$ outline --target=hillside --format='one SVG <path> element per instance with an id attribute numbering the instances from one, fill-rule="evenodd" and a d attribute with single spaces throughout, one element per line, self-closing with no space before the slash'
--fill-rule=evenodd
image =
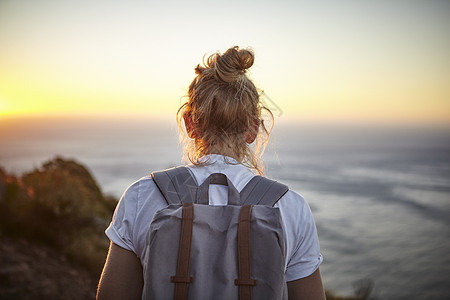
<path id="1" fill-rule="evenodd" d="M 40 299 L 44 298 L 61 299 L 95 299 L 96 286 L 106 256 L 109 243 L 104 231 L 110 220 L 117 200 L 104 196 L 91 174 L 84 166 L 72 160 L 67 160 L 57 157 L 41 167 L 19 177 L 7 173 L 0 168 L 0 299 Z"/>
<path id="2" fill-rule="evenodd" d="M 98 278 L 89 272 L 83 267 L 68 260 L 66 256 L 53 248 L 38 243 L 34 243 L 22 238 L 11 238 L 2 234 L 0 237 L 0 299 L 8 300 L 27 299 L 95 299 L 95 295 Z"/>

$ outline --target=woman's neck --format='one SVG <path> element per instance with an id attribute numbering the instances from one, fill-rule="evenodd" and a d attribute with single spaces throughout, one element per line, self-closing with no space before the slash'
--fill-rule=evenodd
<path id="1" fill-rule="evenodd" d="M 226 156 L 232 158 L 238 162 L 242 162 L 242 158 L 238 157 L 238 155 L 232 149 L 228 148 L 221 147 L 221 148 L 216 147 L 216 148 L 211 149 L 210 153 L 208 154 L 216 154 Z"/>

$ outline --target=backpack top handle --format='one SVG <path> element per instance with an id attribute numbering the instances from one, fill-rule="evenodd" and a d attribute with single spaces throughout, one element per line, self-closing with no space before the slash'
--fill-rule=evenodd
<path id="1" fill-rule="evenodd" d="M 197 195 L 196 203 L 201 204 L 209 204 L 209 184 L 216 184 L 228 186 L 228 205 L 242 205 L 239 193 L 231 182 L 227 176 L 221 173 L 212 173 L 200 186 Z"/>

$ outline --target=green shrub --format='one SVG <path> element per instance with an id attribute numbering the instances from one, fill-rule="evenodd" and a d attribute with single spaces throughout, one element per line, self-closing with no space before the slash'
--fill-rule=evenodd
<path id="1" fill-rule="evenodd" d="M 104 233 L 117 201 L 113 198 L 104 196 L 94 179 L 86 168 L 73 160 L 66 160 L 59 157 L 45 163 L 42 167 L 25 174 L 21 178 L 8 174 L 0 169 L 0 226 L 3 232 L 11 236 L 24 237 L 28 239 L 54 247 L 60 250 L 72 260 L 86 267 L 92 272 L 96 274 L 100 273 L 106 255 L 109 242 Z"/>

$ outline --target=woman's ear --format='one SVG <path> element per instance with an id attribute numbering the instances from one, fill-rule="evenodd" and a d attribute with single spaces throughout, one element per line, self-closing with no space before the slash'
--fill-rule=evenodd
<path id="1" fill-rule="evenodd" d="M 185 125 L 186 130 L 189 138 L 194 139 L 197 137 L 193 123 L 190 115 L 184 114 L 183 117 Z"/>
<path id="2" fill-rule="evenodd" d="M 260 120 L 258 119 L 256 119 L 250 129 L 248 133 L 247 132 L 246 143 L 250 144 L 253 143 L 257 136 L 260 124 Z"/>

